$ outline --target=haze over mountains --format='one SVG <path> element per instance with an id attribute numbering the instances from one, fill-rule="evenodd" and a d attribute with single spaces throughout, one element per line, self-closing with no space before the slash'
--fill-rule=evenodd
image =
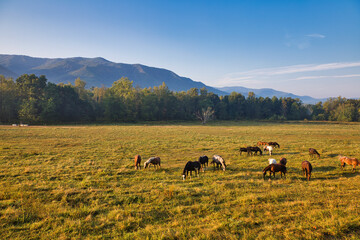
<path id="1" fill-rule="evenodd" d="M 80 57 L 70 58 L 37 58 L 20 55 L 6 55 L 0 54 L 0 74 L 7 77 L 11 77 L 15 79 L 19 76 L 26 73 L 28 74 L 45 75 L 50 82 L 57 83 L 63 82 L 65 83 L 69 82 L 74 83 L 74 80 L 79 77 L 87 83 L 87 87 L 99 87 L 102 85 L 109 87 L 117 80 L 123 77 L 127 77 L 134 82 L 134 86 L 138 86 L 142 88 L 158 86 L 165 82 L 169 89 L 175 91 L 186 91 L 192 88 L 201 88 L 205 87 L 210 92 L 220 95 L 226 95 L 234 91 L 238 92 L 246 96 L 250 90 L 254 92 L 256 96 L 269 97 L 275 96 L 280 97 L 286 97 L 299 98 L 305 103 L 316 103 L 325 99 L 316 99 L 306 96 L 297 96 L 293 94 L 269 89 L 250 89 L 242 87 L 232 87 L 214 88 L 206 85 L 201 82 L 197 82 L 185 77 L 181 77 L 171 71 L 164 69 L 151 67 L 139 64 L 133 64 L 115 63 L 102 58 L 84 58 Z"/>

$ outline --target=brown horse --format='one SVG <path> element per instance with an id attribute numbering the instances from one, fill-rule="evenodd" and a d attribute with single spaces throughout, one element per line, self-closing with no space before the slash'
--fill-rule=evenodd
<path id="1" fill-rule="evenodd" d="M 346 164 L 351 165 L 353 166 L 352 171 L 353 172 L 357 171 L 356 170 L 356 166 L 359 165 L 360 167 L 360 164 L 359 160 L 355 158 L 351 158 L 344 156 L 339 156 L 339 159 L 341 163 L 341 168 L 343 171 Z"/>
<path id="2" fill-rule="evenodd" d="M 268 143 L 266 142 L 259 141 L 257 144 L 257 146 L 268 145 Z"/>
<path id="3" fill-rule="evenodd" d="M 320 158 L 320 154 L 318 153 L 316 149 L 312 148 L 309 148 L 309 154 L 310 156 L 317 155 L 318 157 L 319 158 Z"/>
<path id="4" fill-rule="evenodd" d="M 160 157 L 151 157 L 153 158 L 149 158 L 144 164 L 144 167 L 145 169 L 149 166 L 150 169 L 150 164 L 152 164 L 156 170 L 158 164 L 159 168 L 161 168 L 160 161 Z"/>
<path id="5" fill-rule="evenodd" d="M 287 171 L 286 168 L 287 167 L 281 164 L 270 164 L 270 165 L 265 168 L 264 167 L 263 173 L 263 177 L 265 181 L 265 176 L 267 171 L 270 171 L 270 177 L 271 179 L 271 174 L 272 172 L 275 179 L 275 172 L 279 172 L 280 170 L 281 174 L 281 178 L 282 178 L 282 174 L 284 174 L 284 178 Z"/>
<path id="6" fill-rule="evenodd" d="M 306 176 L 307 180 L 309 181 L 311 177 L 312 167 L 311 163 L 308 161 L 303 161 L 301 165 L 302 167 L 303 175 Z"/>
<path id="7" fill-rule="evenodd" d="M 135 167 L 136 171 L 137 169 L 141 169 L 141 156 L 140 155 L 136 155 L 135 158 Z"/>

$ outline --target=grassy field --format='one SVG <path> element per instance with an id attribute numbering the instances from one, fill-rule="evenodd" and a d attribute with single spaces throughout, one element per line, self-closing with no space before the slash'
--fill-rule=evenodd
<path id="1" fill-rule="evenodd" d="M 351 173 L 351 166 L 341 172 L 338 154 L 360 158 L 360 124 L 335 124 L 303 122 L 297 123 L 229 122 L 214 122 L 204 126 L 195 123 L 97 126 L 70 126 L 20 127 L 0 126 L 0 239 L 92 239 L 107 238 L 130 239 L 360 239 L 360 166 L 356 173 Z M 279 173 L 272 181 L 262 179 L 262 169 L 267 166 L 268 155 L 254 156 L 239 155 L 238 148 L 255 145 L 257 141 L 277 141 L 281 147 L 275 149 L 273 158 L 287 157 L 288 161 L 287 179 L 280 179 Z M 182 181 L 181 174 L 185 163 L 204 154 L 210 156 L 217 154 L 223 156 L 228 166 L 225 172 L 214 170 L 210 167 L 198 177 Z M 144 159 L 154 156 L 161 157 L 163 167 L 159 170 L 134 170 L 133 159 L 137 153 Z M 313 165 L 313 179 L 308 183 L 301 173 L 301 163 L 308 159 Z M 317 149 L 321 155 L 320 159 L 311 159 L 307 153 L 309 146 Z"/>

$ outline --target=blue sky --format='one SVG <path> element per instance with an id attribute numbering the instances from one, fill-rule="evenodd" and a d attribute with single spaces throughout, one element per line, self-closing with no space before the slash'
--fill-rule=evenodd
<path id="1" fill-rule="evenodd" d="M 38 57 L 103 57 L 113 62 L 136 63 L 172 70 L 180 76 L 184 76 L 211 86 L 241 86 L 253 88 L 268 88 L 316 97 L 342 96 L 359 98 L 360 82 L 360 1 L 351 0 L 341 1 L 305 1 L 233 1 L 227 0 L 211 1 L 131 0 L 127 1 L 93 0 L 82 1 L 24 0 L 0 0 L 0 54 L 20 54 Z"/>

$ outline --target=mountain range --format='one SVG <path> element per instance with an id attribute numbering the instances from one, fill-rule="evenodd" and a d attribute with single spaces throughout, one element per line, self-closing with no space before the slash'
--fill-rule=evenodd
<path id="1" fill-rule="evenodd" d="M 84 58 L 80 57 L 68 58 L 38 58 L 21 55 L 10 55 L 0 54 L 0 75 L 7 77 L 11 77 L 15 79 L 23 74 L 45 75 L 48 81 L 55 83 L 66 82 L 74 83 L 74 79 L 79 78 L 87 82 L 87 87 L 99 87 L 102 85 L 109 87 L 117 80 L 122 77 L 126 77 L 134 82 L 134 86 L 138 86 L 142 88 L 158 86 L 165 82 L 169 89 L 175 91 L 186 91 L 192 88 L 201 88 L 205 87 L 208 91 L 220 95 L 226 95 L 234 91 L 243 94 L 245 97 L 250 91 L 254 92 L 256 96 L 269 97 L 273 96 L 299 98 L 305 103 L 316 103 L 324 99 L 316 99 L 306 96 L 299 96 L 289 93 L 278 91 L 271 89 L 252 89 L 241 87 L 230 87 L 216 88 L 208 86 L 200 82 L 194 81 L 190 78 L 182 77 L 169 70 L 137 64 L 114 63 L 103 58 Z"/>

